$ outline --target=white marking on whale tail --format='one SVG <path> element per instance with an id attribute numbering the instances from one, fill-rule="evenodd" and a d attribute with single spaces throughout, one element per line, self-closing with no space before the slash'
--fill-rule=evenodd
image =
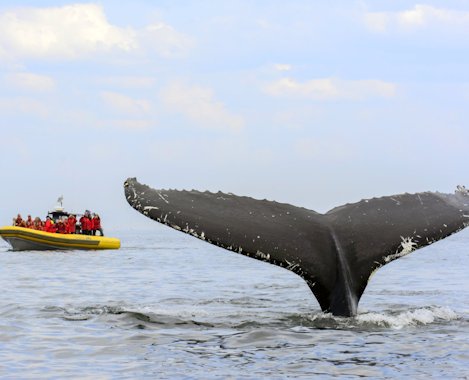
<path id="1" fill-rule="evenodd" d="M 469 191 L 466 187 L 462 185 L 458 185 L 456 189 L 456 192 L 462 193 L 464 195 L 469 195 Z"/>
<path id="2" fill-rule="evenodd" d="M 157 192 L 157 195 L 167 204 L 169 204 L 169 202 L 161 193 Z"/>
<path id="3" fill-rule="evenodd" d="M 270 254 L 266 253 L 268 254 L 262 252 L 258 250 L 257 249 L 256 256 L 257 258 L 263 260 L 270 260 Z"/>
<path id="4" fill-rule="evenodd" d="M 421 205 L 423 206 L 423 202 L 419 194 L 417 194 L 417 196 L 419 200 Z"/>
<path id="5" fill-rule="evenodd" d="M 389 198 L 391 199 L 395 202 L 397 206 L 400 206 L 401 205 L 400 201 L 392 197 Z"/>
<path id="6" fill-rule="evenodd" d="M 412 252 L 415 248 L 417 245 L 417 243 L 413 241 L 413 238 L 411 237 L 404 238 L 401 236 L 402 241 L 401 243 L 402 251 L 399 253 L 404 254 L 408 254 Z"/>
<path id="7" fill-rule="evenodd" d="M 415 250 L 417 246 L 417 243 L 413 241 L 413 237 L 405 237 L 405 238 L 401 236 L 401 250 L 398 249 L 395 254 L 392 254 L 385 257 L 384 260 L 387 263 L 395 259 L 405 256 Z"/>
<path id="8" fill-rule="evenodd" d="M 158 210 L 159 208 L 155 206 L 146 206 L 142 209 L 147 210 L 157 209 Z"/>

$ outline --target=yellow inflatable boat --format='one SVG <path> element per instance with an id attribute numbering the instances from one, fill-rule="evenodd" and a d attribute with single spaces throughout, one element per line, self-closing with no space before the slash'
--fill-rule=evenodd
<path id="1" fill-rule="evenodd" d="M 11 245 L 14 251 L 29 250 L 91 250 L 116 249 L 120 249 L 120 240 L 116 238 L 74 234 L 66 234 L 52 233 L 14 226 L 0 227 L 0 236 Z"/>

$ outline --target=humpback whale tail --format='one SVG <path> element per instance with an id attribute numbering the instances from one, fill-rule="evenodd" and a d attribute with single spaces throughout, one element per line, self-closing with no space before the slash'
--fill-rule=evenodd
<path id="1" fill-rule="evenodd" d="M 128 178 L 124 184 L 126 199 L 133 208 L 152 219 L 220 247 L 288 269 L 303 278 L 317 299 L 323 311 L 342 316 L 356 315 L 358 302 L 366 287 L 371 274 L 384 265 L 415 250 L 433 243 L 463 229 L 469 225 L 469 191 L 460 185 L 454 194 L 447 194 L 427 192 L 412 194 L 404 194 L 370 199 L 337 207 L 324 214 L 292 205 L 223 193 L 169 190 L 156 190 L 140 183 L 134 178 Z"/>

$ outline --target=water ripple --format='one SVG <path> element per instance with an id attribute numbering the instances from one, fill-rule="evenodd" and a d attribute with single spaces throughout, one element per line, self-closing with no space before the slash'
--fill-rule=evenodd
<path id="1" fill-rule="evenodd" d="M 322 313 L 306 284 L 297 276 L 279 268 L 226 252 L 198 241 L 183 239 L 162 232 L 157 234 L 122 235 L 123 247 L 119 252 L 67 252 L 19 253 L 7 251 L 0 245 L 0 285 L 3 291 L 0 306 L 0 377 L 10 379 L 42 379 L 197 378 L 210 379 L 229 378 L 258 379 L 363 377 L 380 378 L 463 378 L 467 375 L 469 357 L 469 287 L 467 283 L 467 244 L 457 240 L 389 264 L 374 277 L 361 301 L 358 315 L 353 318 L 342 318 Z M 440 273 L 443 257 L 447 274 L 436 283 L 434 273 Z"/>

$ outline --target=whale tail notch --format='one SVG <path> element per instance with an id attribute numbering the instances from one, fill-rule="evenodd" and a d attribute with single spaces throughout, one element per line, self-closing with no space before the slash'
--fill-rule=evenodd
<path id="1" fill-rule="evenodd" d="M 179 190 L 158 190 L 139 183 L 135 178 L 128 178 L 124 184 L 126 199 L 132 207 L 147 217 L 215 245 L 290 270 L 304 279 L 315 296 L 323 311 L 342 316 L 356 315 L 358 303 L 365 289 L 371 274 L 382 266 L 415 250 L 430 244 L 454 233 L 469 225 L 469 195 L 458 190 L 453 194 L 430 193 L 405 194 L 369 199 L 335 208 L 324 214 L 287 204 L 229 194 Z"/>

